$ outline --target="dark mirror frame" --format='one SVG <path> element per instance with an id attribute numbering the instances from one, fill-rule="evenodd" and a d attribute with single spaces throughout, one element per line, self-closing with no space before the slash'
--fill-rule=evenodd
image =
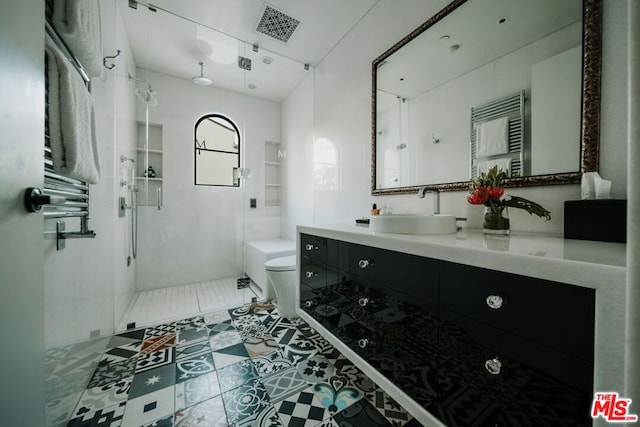
<path id="1" fill-rule="evenodd" d="M 508 178 L 505 182 L 506 187 L 519 187 L 570 184 L 579 183 L 583 172 L 598 171 L 600 120 L 601 49 L 602 28 L 602 0 L 583 0 L 583 48 L 581 138 L 581 172 L 576 172 Z M 376 189 L 376 88 L 378 64 L 455 10 L 469 0 L 454 0 L 449 4 L 373 61 L 372 70 L 371 175 L 371 195 L 384 195 L 413 193 L 424 187 L 437 191 L 458 191 L 468 189 L 470 181 L 381 189 Z"/>

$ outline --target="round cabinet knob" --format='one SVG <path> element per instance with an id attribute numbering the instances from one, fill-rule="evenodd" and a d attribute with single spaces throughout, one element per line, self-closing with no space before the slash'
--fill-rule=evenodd
<path id="1" fill-rule="evenodd" d="M 485 367 L 488 372 L 493 375 L 499 375 L 501 372 L 502 363 L 496 358 L 493 359 L 487 360 L 485 363 Z"/>
<path id="2" fill-rule="evenodd" d="M 305 306 L 308 307 L 312 307 L 313 303 L 314 302 L 310 300 L 306 300 L 308 301 L 305 301 Z"/>
<path id="3" fill-rule="evenodd" d="M 358 346 L 361 348 L 365 348 L 369 344 L 369 340 L 365 338 L 363 338 L 358 340 Z"/>
<path id="4" fill-rule="evenodd" d="M 490 295 L 486 298 L 486 302 L 489 307 L 493 309 L 500 309 L 504 303 L 504 300 L 502 296 L 495 294 L 497 295 Z"/>
<path id="5" fill-rule="evenodd" d="M 363 298 L 359 298 L 358 303 L 360 306 L 364 307 L 370 303 L 371 302 L 368 298 L 364 297 Z"/>
<path id="6" fill-rule="evenodd" d="M 319 249 L 317 248 L 319 247 L 312 244 L 307 244 L 305 247 L 305 249 L 308 251 L 315 250 Z"/>
<path id="7" fill-rule="evenodd" d="M 318 275 L 318 273 L 317 272 L 309 271 L 305 273 L 305 274 L 307 278 L 311 278 Z"/>
<path id="8" fill-rule="evenodd" d="M 363 259 L 358 261 L 358 266 L 363 269 L 373 265 L 373 261 L 371 260 L 367 260 Z"/>

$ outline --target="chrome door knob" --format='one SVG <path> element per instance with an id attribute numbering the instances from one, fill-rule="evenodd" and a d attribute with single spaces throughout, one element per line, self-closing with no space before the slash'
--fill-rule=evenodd
<path id="1" fill-rule="evenodd" d="M 305 273 L 305 275 L 307 278 L 311 278 L 318 275 L 318 273 L 317 272 L 309 271 Z"/>
<path id="2" fill-rule="evenodd" d="M 358 303 L 361 307 L 365 307 L 367 305 L 371 302 L 373 302 L 374 301 L 370 301 L 368 298 L 364 297 L 358 299 Z"/>
<path id="3" fill-rule="evenodd" d="M 500 309 L 504 303 L 504 301 L 503 297 L 497 294 L 495 295 L 489 295 L 486 299 L 486 303 L 490 308 L 495 309 Z"/>
<path id="4" fill-rule="evenodd" d="M 307 251 L 316 250 L 318 249 L 318 246 L 311 244 L 307 244 L 305 247 L 305 248 Z"/>
<path id="5" fill-rule="evenodd" d="M 305 301 L 305 306 L 307 307 L 311 307 L 313 305 L 313 301 L 309 300 Z"/>
<path id="6" fill-rule="evenodd" d="M 485 368 L 490 374 L 495 375 L 499 375 L 501 372 L 502 363 L 496 358 L 493 359 L 487 360 L 485 363 Z"/>
<path id="7" fill-rule="evenodd" d="M 369 340 L 365 338 L 363 338 L 358 340 L 358 345 L 360 348 L 364 348 L 368 346 Z"/>
<path id="8" fill-rule="evenodd" d="M 358 261 L 358 266 L 363 269 L 368 267 L 374 264 L 372 260 L 367 260 L 363 259 Z"/>

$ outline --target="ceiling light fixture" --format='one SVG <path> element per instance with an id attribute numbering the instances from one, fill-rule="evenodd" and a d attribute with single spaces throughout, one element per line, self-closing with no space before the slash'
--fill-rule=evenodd
<path id="1" fill-rule="evenodd" d="M 193 83 L 197 85 L 203 86 L 207 86 L 211 84 L 212 82 L 211 78 L 205 77 L 203 74 L 203 70 L 204 64 L 201 60 L 199 63 L 201 71 L 200 76 L 196 76 L 192 78 Z"/>

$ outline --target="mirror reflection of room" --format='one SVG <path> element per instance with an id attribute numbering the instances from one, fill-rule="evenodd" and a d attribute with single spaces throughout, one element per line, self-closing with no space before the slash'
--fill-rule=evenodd
<path id="1" fill-rule="evenodd" d="M 575 0 L 568 2 L 480 2 L 466 2 L 376 65 L 376 188 L 380 189 L 468 181 L 495 164 L 509 171 L 513 177 L 578 172 L 580 168 L 580 140 L 582 85 L 582 1 Z M 505 150 L 476 153 L 477 130 L 486 129 L 502 118 L 501 132 L 495 132 L 490 142 L 485 132 L 484 144 L 505 144 Z M 504 99 L 522 92 L 524 96 L 521 112 L 515 115 L 504 109 Z M 473 117 L 472 110 L 487 107 L 492 111 L 480 117 Z"/>

